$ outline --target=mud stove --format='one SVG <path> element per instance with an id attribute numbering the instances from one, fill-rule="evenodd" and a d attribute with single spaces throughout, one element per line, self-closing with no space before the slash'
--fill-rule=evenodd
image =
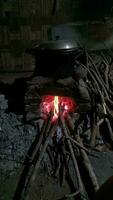
<path id="1" fill-rule="evenodd" d="M 34 142 L 31 146 L 25 161 L 25 167 L 21 176 L 23 183 L 20 182 L 17 188 L 14 199 L 19 200 L 24 191 L 31 187 L 35 181 L 39 169 L 44 157 L 45 152 L 47 152 L 49 157 L 49 164 L 52 170 L 48 170 L 50 175 L 59 179 L 62 185 L 63 180 L 68 176 L 70 181 L 69 182 L 71 189 L 71 194 L 66 194 L 65 198 L 71 197 L 79 199 L 88 199 L 88 194 L 87 190 L 84 186 L 84 183 L 81 176 L 81 171 L 78 160 L 82 162 L 88 172 L 88 178 L 91 184 L 92 190 L 95 193 L 99 188 L 98 182 L 88 157 L 89 150 L 84 145 L 85 137 L 84 130 L 89 128 L 90 121 L 87 117 L 86 113 L 90 113 L 91 105 L 91 101 L 86 82 L 87 82 L 87 73 L 83 66 L 86 66 L 86 59 L 85 50 L 74 41 L 48 41 L 40 44 L 28 50 L 35 58 L 36 67 L 33 75 L 27 83 L 27 88 L 25 96 L 25 108 L 27 121 L 34 123 L 38 126 L 38 132 Z M 75 175 L 74 179 L 70 176 L 69 169 L 70 161 L 72 162 Z M 81 124 L 82 124 L 84 131 L 81 132 Z M 30 168 L 32 168 L 32 173 L 28 173 Z"/>

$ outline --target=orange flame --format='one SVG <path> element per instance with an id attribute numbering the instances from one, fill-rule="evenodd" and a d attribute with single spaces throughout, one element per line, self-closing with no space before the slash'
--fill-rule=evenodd
<path id="1" fill-rule="evenodd" d="M 63 96 L 57 96 L 45 95 L 44 97 L 43 95 L 42 102 L 40 105 L 40 108 L 42 113 L 49 114 L 52 110 L 53 115 L 52 120 L 52 122 L 55 122 L 59 117 L 60 107 L 61 109 L 62 114 L 65 118 L 66 117 L 68 113 L 74 113 L 77 105 L 76 106 L 76 101 L 75 103 L 74 99 L 71 98 L 66 96 L 67 97 Z"/>
<path id="2" fill-rule="evenodd" d="M 54 114 L 54 116 L 57 120 L 59 113 L 59 101 L 58 96 L 55 96 L 54 99 L 53 103 L 54 105 L 54 112 L 53 110 Z"/>

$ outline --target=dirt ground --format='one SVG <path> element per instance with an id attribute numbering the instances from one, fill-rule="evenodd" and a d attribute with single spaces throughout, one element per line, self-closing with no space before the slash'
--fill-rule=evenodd
<path id="1" fill-rule="evenodd" d="M 35 199 L 42 200 L 63 200 L 64 196 L 72 192 L 71 189 L 65 180 L 63 186 L 60 186 L 57 179 L 52 178 L 43 173 L 39 173 L 35 182 L 32 186 L 27 196 L 26 200 L 37 200 Z M 92 152 L 92 156 L 90 156 L 90 159 L 94 169 L 96 175 L 98 179 L 100 185 L 102 185 L 112 174 L 113 176 L 113 152 L 111 151 L 107 152 Z M 69 198 L 67 199 L 73 200 L 76 198 Z M 73 178 L 74 180 L 74 177 Z"/>
<path id="2" fill-rule="evenodd" d="M 28 191 L 26 195 L 26 200 L 63 200 L 65 195 L 72 193 L 71 189 L 68 184 L 65 180 L 62 186 L 59 183 L 59 182 L 58 178 L 54 178 L 50 176 L 47 175 L 47 173 L 41 170 L 40 170 L 35 181 Z M 98 179 L 100 185 L 102 185 L 112 174 L 113 176 L 113 153 L 112 151 L 106 152 L 97 152 L 93 151 L 91 156 L 90 157 L 91 162 L 93 166 L 95 173 Z M 2 183 L 2 179 L 0 179 L 0 200 L 12 200 L 21 172 L 22 166 L 20 166 L 17 171 L 9 177 L 6 177 L 4 181 Z M 66 199 L 74 200 L 74 198 L 68 198 Z M 74 175 L 73 178 L 74 180 Z"/>

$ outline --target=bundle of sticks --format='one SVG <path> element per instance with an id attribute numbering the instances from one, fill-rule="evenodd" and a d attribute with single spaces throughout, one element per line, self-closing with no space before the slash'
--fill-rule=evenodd
<path id="1" fill-rule="evenodd" d="M 56 122 L 52 123 L 52 113 L 48 117 L 45 121 L 44 119 L 43 125 L 40 131 L 40 136 L 36 137 L 34 142 L 31 147 L 26 158 L 21 177 L 17 187 L 17 189 L 14 196 L 14 199 L 17 200 L 21 199 L 27 195 L 28 189 L 32 186 L 36 179 L 38 175 L 38 171 L 40 167 L 46 151 L 47 152 L 48 152 L 51 162 L 53 171 L 52 176 L 56 177 L 61 176 L 62 181 L 61 182 L 65 181 L 66 177 L 69 176 L 70 178 L 69 161 L 71 160 L 73 164 L 73 166 L 76 176 L 76 180 L 70 180 L 73 182 L 74 188 L 73 192 L 70 194 L 66 194 L 64 198 L 75 197 L 76 195 L 78 199 L 88 199 L 87 195 L 87 191 L 85 189 L 84 183 L 81 176 L 81 171 L 79 165 L 78 158 L 80 158 L 82 163 L 86 170 L 89 177 L 90 181 L 92 184 L 93 191 L 95 194 L 99 187 L 98 181 L 95 174 L 88 156 L 89 152 L 89 151 L 84 145 L 82 139 L 79 134 L 78 135 L 75 131 L 75 126 L 71 117 L 69 114 L 65 118 L 62 114 L 61 112 L 60 112 L 58 120 Z M 60 127 L 62 131 L 62 135 L 60 137 L 58 141 L 56 141 L 57 135 L 57 131 L 58 127 Z M 52 144 L 56 145 L 56 146 L 55 150 L 51 151 Z M 60 170 L 63 169 L 62 175 L 60 175 Z M 54 141 L 56 142 L 53 144 L 53 140 Z"/>
<path id="2" fill-rule="evenodd" d="M 90 53 L 86 52 L 87 59 L 87 63 L 86 66 L 81 63 L 77 61 L 76 60 L 76 64 L 83 67 L 87 72 L 87 78 L 86 83 L 90 94 L 91 100 L 91 113 L 90 117 L 91 125 L 91 135 L 90 144 L 91 146 L 95 146 L 95 140 L 97 136 L 98 138 L 98 133 L 101 125 L 105 128 L 104 131 L 101 131 L 101 136 L 103 140 L 103 142 L 107 143 L 103 136 L 105 131 L 106 131 L 106 139 L 107 137 L 110 144 L 110 148 L 112 148 L 113 146 L 113 133 L 112 129 L 113 129 L 112 125 L 113 115 L 113 90 L 112 92 L 113 84 L 113 75 L 112 77 L 113 71 L 113 60 L 112 56 L 113 52 L 110 50 L 106 50 L 108 51 L 101 51 L 96 53 L 94 52 Z"/>

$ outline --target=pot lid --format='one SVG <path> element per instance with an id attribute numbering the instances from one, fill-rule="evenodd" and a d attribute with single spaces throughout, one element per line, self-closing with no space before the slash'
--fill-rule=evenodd
<path id="1" fill-rule="evenodd" d="M 80 45 L 74 40 L 57 40 L 53 41 L 45 41 L 36 45 L 33 47 L 29 49 L 28 48 L 26 52 L 31 54 L 33 55 L 40 52 L 49 51 L 54 51 L 58 52 L 56 51 L 65 52 L 71 52 L 76 51 L 79 47 L 80 49 Z"/>

